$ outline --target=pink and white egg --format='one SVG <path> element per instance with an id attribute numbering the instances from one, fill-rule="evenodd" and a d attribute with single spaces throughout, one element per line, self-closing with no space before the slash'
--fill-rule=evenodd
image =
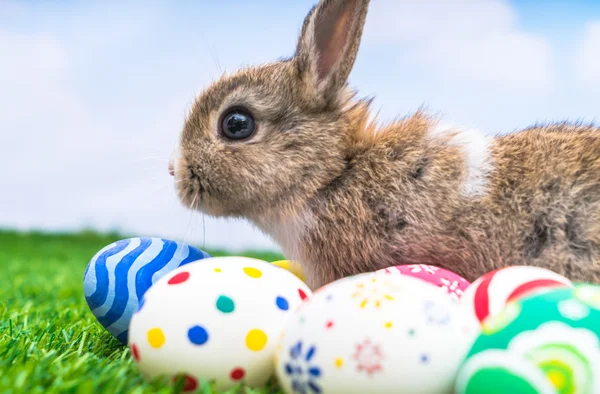
<path id="1" fill-rule="evenodd" d="M 304 300 L 312 295 L 311 291 L 301 280 L 291 273 L 265 261 L 243 257 L 215 257 L 186 265 L 174 270 L 155 283 L 145 294 L 139 309 L 133 316 L 130 324 L 128 341 L 136 364 L 141 373 L 149 380 L 163 375 L 173 379 L 183 378 L 185 382 L 184 391 L 196 391 L 202 379 L 214 383 L 217 390 L 226 390 L 242 382 L 251 387 L 261 387 L 274 373 L 273 360 L 276 343 L 287 320 Z"/>
<path id="2" fill-rule="evenodd" d="M 376 273 L 382 273 L 394 275 L 402 275 L 416 278 L 430 284 L 441 288 L 446 291 L 451 298 L 455 301 L 459 300 L 465 290 L 469 287 L 470 283 L 459 275 L 451 271 L 437 266 L 424 264 L 411 264 L 407 265 L 400 265 L 386 268 L 376 271 Z"/>

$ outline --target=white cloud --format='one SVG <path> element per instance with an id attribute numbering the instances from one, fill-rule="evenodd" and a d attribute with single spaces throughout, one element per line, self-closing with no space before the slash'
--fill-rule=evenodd
<path id="1" fill-rule="evenodd" d="M 398 55 L 404 62 L 422 64 L 447 79 L 458 78 L 478 82 L 541 89 L 552 89 L 555 79 L 551 47 L 544 38 L 521 30 L 518 25 L 516 13 L 505 0 L 438 0 L 408 1 L 382 0 L 373 4 L 368 23 L 368 36 L 373 44 L 386 45 L 397 43 L 401 45 Z"/>
<path id="2" fill-rule="evenodd" d="M 578 51 L 577 60 L 577 70 L 578 80 L 584 83 L 590 83 L 600 88 L 600 21 L 587 24 L 583 42 Z"/>

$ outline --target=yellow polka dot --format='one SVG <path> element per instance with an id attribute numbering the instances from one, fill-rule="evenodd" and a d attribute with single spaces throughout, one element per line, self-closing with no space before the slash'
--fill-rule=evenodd
<path id="1" fill-rule="evenodd" d="M 147 333 L 147 338 L 150 345 L 154 348 L 159 348 L 163 346 L 165 342 L 165 336 L 163 332 L 160 328 L 151 328 Z"/>
<path id="2" fill-rule="evenodd" d="M 255 268 L 251 267 L 247 267 L 243 269 L 246 275 L 247 275 L 253 278 L 259 278 L 262 276 L 262 272 L 259 270 Z"/>
<path id="3" fill-rule="evenodd" d="M 335 361 L 335 365 L 337 368 L 341 368 L 343 365 L 343 359 L 341 358 L 336 358 Z"/>
<path id="4" fill-rule="evenodd" d="M 217 273 L 222 271 L 221 268 L 214 268 L 214 271 L 217 272 Z"/>
<path id="5" fill-rule="evenodd" d="M 259 351 L 263 349 L 266 345 L 268 339 L 266 334 L 262 330 L 256 329 L 252 329 L 247 333 L 246 338 L 246 344 L 247 348 L 253 351 Z"/>
<path id="6" fill-rule="evenodd" d="M 386 322 L 385 324 L 385 328 L 392 328 L 393 324 L 392 322 Z"/>

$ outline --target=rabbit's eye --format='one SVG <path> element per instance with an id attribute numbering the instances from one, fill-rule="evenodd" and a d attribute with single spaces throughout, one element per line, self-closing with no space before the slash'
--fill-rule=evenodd
<path id="1" fill-rule="evenodd" d="M 236 109 L 224 114 L 226 115 L 222 118 L 221 127 L 221 133 L 227 138 L 235 140 L 239 140 L 248 138 L 255 132 L 255 123 L 253 117 L 246 111 L 240 109 Z"/>

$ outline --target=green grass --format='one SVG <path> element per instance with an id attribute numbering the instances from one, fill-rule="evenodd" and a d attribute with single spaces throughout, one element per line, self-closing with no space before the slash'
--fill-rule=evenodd
<path id="1" fill-rule="evenodd" d="M 167 385 L 166 380 L 144 381 L 132 360 L 129 349 L 115 339 L 99 325 L 88 308 L 83 293 L 83 276 L 87 263 L 98 250 L 116 240 L 127 237 L 117 234 L 99 234 L 92 232 L 72 234 L 19 233 L 0 230 L 0 393 L 178 393 L 181 389 Z M 259 390 L 252 390 L 239 386 L 228 393 L 272 393 L 277 391 L 272 383 Z M 249 252 L 240 254 L 270 261 L 282 259 L 281 255 L 271 253 Z M 199 393 L 214 393 L 207 382 L 202 382 Z M 227 255 L 224 251 L 206 250 L 214 256 Z"/>

